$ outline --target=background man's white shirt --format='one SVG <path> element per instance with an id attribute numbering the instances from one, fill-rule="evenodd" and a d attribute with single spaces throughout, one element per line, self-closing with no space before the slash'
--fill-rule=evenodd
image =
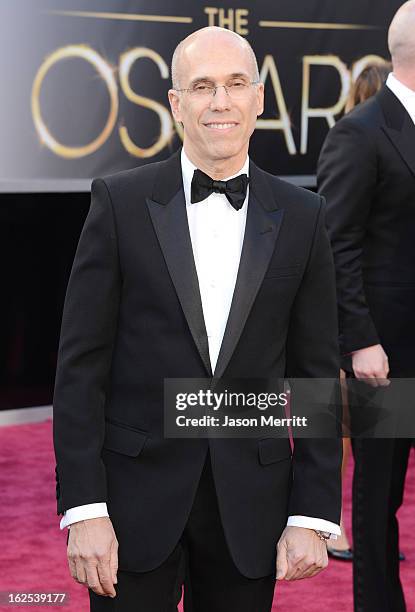
<path id="1" fill-rule="evenodd" d="M 389 73 L 386 83 L 387 87 L 393 92 L 403 105 L 410 116 L 415 125 L 415 92 L 406 86 L 397 79 L 393 73 Z"/>

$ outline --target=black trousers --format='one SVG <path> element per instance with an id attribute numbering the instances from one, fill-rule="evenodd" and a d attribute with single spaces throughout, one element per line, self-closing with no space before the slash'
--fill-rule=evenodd
<path id="1" fill-rule="evenodd" d="M 184 612 L 271 612 L 275 582 L 275 574 L 257 579 L 246 578 L 237 569 L 230 555 L 224 534 L 219 513 L 209 454 L 208 454 L 190 515 L 184 532 L 178 544 L 165 562 L 159 567 L 149 572 L 141 573 L 118 571 L 117 595 L 114 599 L 97 595 L 90 591 L 90 612 L 176 612 L 184 585 Z"/>
<path id="2" fill-rule="evenodd" d="M 402 587 L 399 576 L 399 532 L 396 514 L 402 503 L 406 471 L 412 440 L 400 439 L 366 439 L 354 438 L 352 442 L 355 465 L 353 484 L 353 535 L 354 557 L 353 577 L 354 589 L 354 612 L 405 612 L 406 608 Z"/>

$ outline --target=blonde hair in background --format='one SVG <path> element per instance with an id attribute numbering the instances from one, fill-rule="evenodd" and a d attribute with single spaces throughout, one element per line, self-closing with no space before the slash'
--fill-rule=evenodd
<path id="1" fill-rule="evenodd" d="M 368 64 L 356 79 L 352 85 L 345 107 L 345 113 L 349 112 L 357 105 L 363 102 L 377 93 L 381 89 L 385 82 L 389 73 L 392 71 L 392 64 L 386 60 L 384 61 L 378 60 Z"/>

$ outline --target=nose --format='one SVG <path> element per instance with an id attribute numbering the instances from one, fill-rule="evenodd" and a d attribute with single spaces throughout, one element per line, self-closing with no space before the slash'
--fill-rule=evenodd
<path id="1" fill-rule="evenodd" d="M 210 109 L 217 111 L 230 110 L 232 103 L 231 98 L 226 91 L 225 86 L 217 86 L 216 93 L 212 96 L 211 100 Z"/>

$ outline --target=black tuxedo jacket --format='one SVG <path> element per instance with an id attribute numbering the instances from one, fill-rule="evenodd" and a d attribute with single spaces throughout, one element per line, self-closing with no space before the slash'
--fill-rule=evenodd
<path id="1" fill-rule="evenodd" d="M 286 523 L 287 514 L 317 517 L 338 523 L 340 512 L 340 439 L 296 441 L 293 464 L 289 439 L 164 439 L 163 434 L 163 378 L 211 377 L 207 339 L 186 214 L 179 153 L 167 160 L 124 172 L 93 182 L 91 207 L 81 235 L 67 291 L 62 326 L 54 400 L 54 437 L 57 465 L 58 513 L 82 504 L 106 501 L 119 542 L 120 568 L 145 572 L 158 566 L 171 552 L 184 530 L 209 445 L 218 500 L 226 537 L 236 565 L 247 577 L 265 576 L 273 571 L 276 543 Z M 251 164 L 249 203 L 242 255 L 230 314 L 214 377 L 244 378 L 291 377 L 336 377 L 338 373 L 337 323 L 334 269 L 319 196 L 284 183 Z"/>
<path id="2" fill-rule="evenodd" d="M 341 119 L 329 133 L 321 152 L 318 170 L 319 192 L 325 196 L 327 203 L 326 217 L 336 265 L 341 349 L 345 353 L 379 343 L 383 345 L 389 358 L 392 375 L 415 375 L 415 126 L 401 103 L 386 85 L 378 94 Z"/>

